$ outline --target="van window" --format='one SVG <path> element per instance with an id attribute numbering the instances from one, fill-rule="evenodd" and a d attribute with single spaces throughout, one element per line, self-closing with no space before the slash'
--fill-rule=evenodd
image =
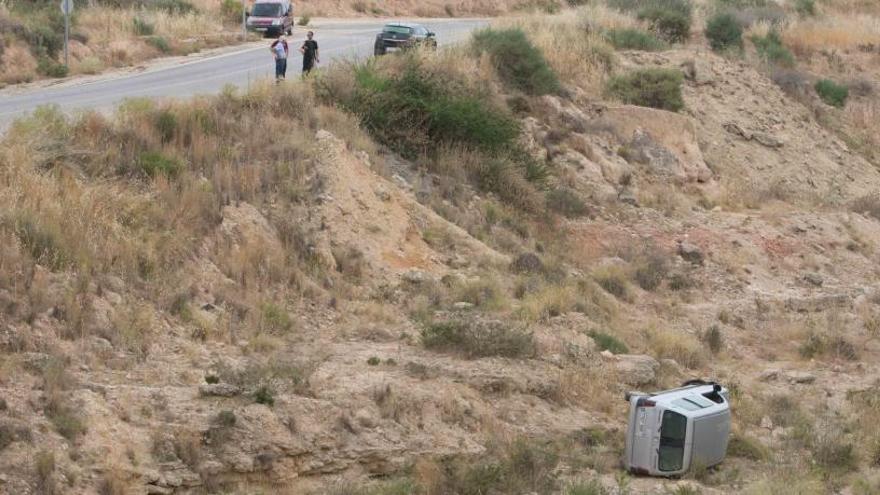
<path id="1" fill-rule="evenodd" d="M 659 449 L 658 470 L 666 472 L 682 470 L 687 423 L 687 417 L 673 411 L 668 410 L 663 413 L 660 432 L 660 442 Z"/>
<path id="2" fill-rule="evenodd" d="M 281 3 L 256 3 L 253 8 L 251 15 L 255 17 L 278 17 L 282 16 L 282 12 L 283 8 Z"/>

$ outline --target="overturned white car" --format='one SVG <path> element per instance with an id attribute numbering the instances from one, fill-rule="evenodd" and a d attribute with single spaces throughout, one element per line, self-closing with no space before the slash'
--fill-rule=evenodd
<path id="1" fill-rule="evenodd" d="M 731 424 L 731 419 L 727 389 L 716 383 L 696 380 L 686 383 L 680 388 L 649 394 L 631 391 L 625 395 L 630 407 L 624 462 L 627 470 L 635 474 L 659 476 L 677 476 L 685 473 L 693 466 L 709 467 L 721 463 L 726 454 Z"/>

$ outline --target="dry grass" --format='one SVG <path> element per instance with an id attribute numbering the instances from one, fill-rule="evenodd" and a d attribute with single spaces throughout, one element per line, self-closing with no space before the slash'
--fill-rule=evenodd
<path id="1" fill-rule="evenodd" d="M 660 359 L 672 359 L 682 366 L 691 369 L 698 369 L 704 365 L 709 353 L 695 336 L 683 332 L 657 328 L 645 330 L 646 342 L 646 351 Z"/>
<path id="2" fill-rule="evenodd" d="M 802 55 L 808 55 L 818 51 L 831 49 L 850 50 L 863 46 L 880 44 L 880 18 L 867 15 L 832 15 L 816 19 L 796 20 L 789 21 L 781 30 L 781 35 L 785 44 L 797 54 Z"/>

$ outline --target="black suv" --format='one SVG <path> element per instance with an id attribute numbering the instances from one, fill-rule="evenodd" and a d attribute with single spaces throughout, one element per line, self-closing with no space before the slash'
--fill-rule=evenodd
<path id="1" fill-rule="evenodd" d="M 432 49 L 436 49 L 437 45 L 435 34 L 423 26 L 418 24 L 400 23 L 390 23 L 384 26 L 382 32 L 377 35 L 374 48 L 375 56 L 385 55 L 389 49 L 404 49 L 419 46 L 424 46 Z"/>

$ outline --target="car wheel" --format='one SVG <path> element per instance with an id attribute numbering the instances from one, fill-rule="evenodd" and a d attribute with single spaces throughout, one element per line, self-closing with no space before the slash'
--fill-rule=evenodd
<path id="1" fill-rule="evenodd" d="M 382 56 L 386 54 L 386 49 L 377 45 L 377 46 L 374 47 L 374 55 L 377 56 Z"/>
<path id="2" fill-rule="evenodd" d="M 291 37 L 293 29 L 292 26 L 288 26 L 286 30 L 286 34 Z"/>

